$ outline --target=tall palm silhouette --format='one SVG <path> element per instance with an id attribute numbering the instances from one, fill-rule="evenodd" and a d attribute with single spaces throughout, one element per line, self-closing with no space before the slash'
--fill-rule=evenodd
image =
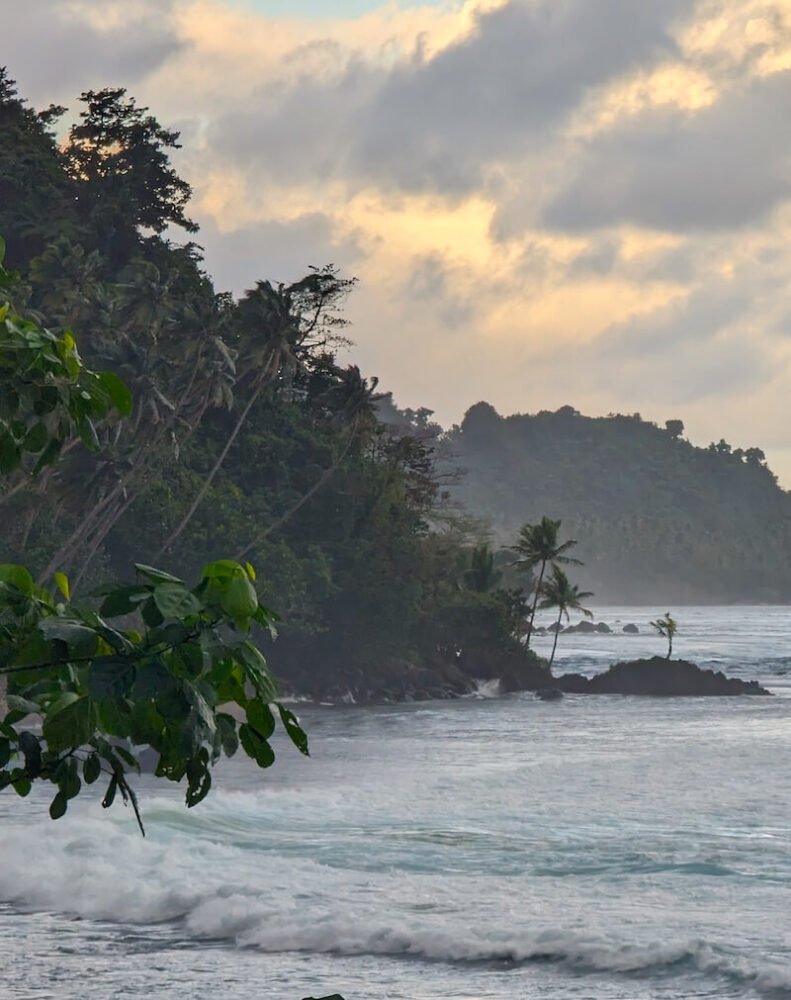
<path id="1" fill-rule="evenodd" d="M 541 598 L 540 609 L 558 608 L 558 612 L 551 655 L 549 662 L 550 670 L 554 660 L 560 628 L 561 620 L 563 616 L 568 620 L 570 610 L 579 611 L 587 617 L 593 617 L 591 612 L 582 606 L 582 601 L 593 596 L 593 593 L 580 591 L 577 586 L 571 583 L 564 571 L 555 565 L 549 578 L 541 587 Z"/>
<path id="2" fill-rule="evenodd" d="M 528 622 L 526 645 L 529 649 L 533 629 L 535 616 L 546 570 L 548 565 L 572 564 L 583 565 L 580 561 L 565 554 L 576 544 L 576 540 L 571 539 L 564 542 L 558 540 L 561 521 L 544 516 L 537 524 L 525 524 L 521 529 L 516 544 L 510 548 L 518 555 L 512 564 L 521 572 L 533 572 L 536 567 L 540 567 L 535 587 L 535 592 Z"/>

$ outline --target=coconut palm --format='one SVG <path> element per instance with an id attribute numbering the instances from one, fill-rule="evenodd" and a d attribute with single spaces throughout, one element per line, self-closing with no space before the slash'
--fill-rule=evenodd
<path id="1" fill-rule="evenodd" d="M 665 616 L 656 620 L 650 622 L 650 625 L 655 628 L 660 635 L 668 638 L 668 650 L 666 655 L 666 659 L 670 659 L 672 651 L 673 638 L 678 629 L 678 624 L 672 617 L 669 611 Z"/>
<path id="2" fill-rule="evenodd" d="M 583 565 L 580 561 L 565 554 L 577 543 L 574 539 L 562 543 L 557 539 L 562 522 L 545 516 L 536 524 L 525 524 L 521 529 L 516 544 L 511 547 L 518 557 L 512 564 L 521 572 L 532 572 L 536 567 L 540 567 L 528 623 L 526 645 L 529 649 L 533 628 L 535 615 L 547 566 L 552 565 L 568 564 Z"/>
<path id="3" fill-rule="evenodd" d="M 583 592 L 575 585 L 570 582 L 566 574 L 558 566 L 554 564 L 551 576 L 541 587 L 540 595 L 542 599 L 539 606 L 541 609 L 558 608 L 558 615 L 555 628 L 553 645 L 549 663 L 550 670 L 554 659 L 560 628 L 561 620 L 564 615 L 568 622 L 570 610 L 580 612 L 587 617 L 593 618 L 592 612 L 582 606 L 581 601 L 593 596 L 593 592 Z"/>

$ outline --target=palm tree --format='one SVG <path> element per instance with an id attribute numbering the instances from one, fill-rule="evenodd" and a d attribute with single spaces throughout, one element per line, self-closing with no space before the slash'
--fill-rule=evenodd
<path id="1" fill-rule="evenodd" d="M 519 556 L 512 564 L 521 572 L 532 572 L 536 566 L 540 567 L 527 629 L 526 645 L 529 649 L 535 615 L 547 565 L 571 564 L 582 565 L 580 561 L 564 554 L 576 544 L 576 540 L 569 540 L 560 544 L 558 537 L 561 521 L 544 516 L 538 524 L 525 524 L 521 529 L 516 544 L 510 548 Z"/>
<path id="2" fill-rule="evenodd" d="M 664 617 L 650 622 L 650 625 L 654 627 L 658 633 L 668 639 L 668 650 L 666 655 L 666 659 L 670 659 L 672 651 L 673 638 L 678 629 L 678 624 L 671 616 L 670 612 L 666 612 Z"/>
<path id="3" fill-rule="evenodd" d="M 592 613 L 581 605 L 581 601 L 593 596 L 593 592 L 581 592 L 576 585 L 572 584 L 565 573 L 555 564 L 552 569 L 552 575 L 541 588 L 541 609 L 558 608 L 558 615 L 555 630 L 553 645 L 549 663 L 550 671 L 554 659 L 562 617 L 565 615 L 567 622 L 569 619 L 569 610 L 579 611 L 586 616 L 592 618 Z"/>

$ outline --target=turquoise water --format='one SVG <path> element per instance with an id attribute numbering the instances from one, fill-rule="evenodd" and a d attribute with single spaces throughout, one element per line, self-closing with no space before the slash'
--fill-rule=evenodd
<path id="1" fill-rule="evenodd" d="M 211 798 L 192 812 L 144 778 L 140 788 L 149 837 L 142 841 L 128 812 L 83 802 L 56 825 L 47 819 L 45 800 L 0 795 L 0 996 L 14 1000 L 208 997 L 295 1000 L 338 990 L 348 998 L 511 1000 L 528 997 L 615 1000 L 791 996 L 791 688 L 786 687 L 791 612 L 781 609 L 683 609 L 678 652 L 766 682 L 778 695 L 770 699 L 650 699 L 578 696 L 547 704 L 526 696 L 373 708 L 299 708 L 312 739 L 313 757 L 306 761 L 283 745 L 276 768 L 265 775 L 237 760 L 224 765 Z M 655 638 L 616 636 L 560 637 L 561 666 L 595 670 L 609 660 L 662 649 Z M 596 619 L 643 622 L 640 612 L 603 609 Z"/>

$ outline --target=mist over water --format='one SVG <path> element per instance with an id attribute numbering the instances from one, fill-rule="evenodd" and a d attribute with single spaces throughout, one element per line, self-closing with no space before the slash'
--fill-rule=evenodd
<path id="1" fill-rule="evenodd" d="M 139 838 L 131 814 L 119 807 L 104 813 L 96 801 L 75 804 L 65 819 L 52 824 L 38 790 L 25 802 L 5 792 L 0 798 L 3 850 L 0 866 L 0 977 L 2 996 L 19 1000 L 221 996 L 286 1000 L 334 992 L 353 998 L 595 998 L 791 997 L 791 930 L 787 913 L 791 875 L 791 696 L 786 680 L 791 612 L 782 608 L 671 609 L 681 622 L 676 654 L 767 684 L 777 697 L 667 700 L 575 695 L 550 704 L 526 696 L 368 708 L 300 708 L 314 751 L 309 761 L 281 744 L 277 766 L 265 775 L 241 760 L 222 765 L 212 796 L 192 812 L 146 777 L 139 788 L 149 837 Z M 663 652 L 662 641 L 644 628 L 658 609 L 610 609 L 594 614 L 615 628 L 635 621 L 641 635 L 560 636 L 559 668 L 597 670 L 614 660 Z"/>

